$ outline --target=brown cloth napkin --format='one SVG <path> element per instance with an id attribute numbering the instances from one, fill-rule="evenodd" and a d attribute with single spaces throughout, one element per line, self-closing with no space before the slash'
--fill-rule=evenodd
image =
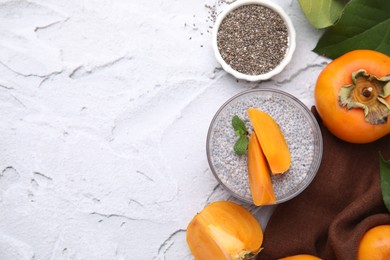
<path id="1" fill-rule="evenodd" d="M 311 109 L 319 122 L 323 138 L 323 157 L 318 173 L 312 182 L 301 194 L 289 201 L 277 206 L 269 221 L 264 233 L 263 250 L 258 254 L 257 260 L 269 259 L 273 260 L 283 257 L 299 254 L 310 254 L 326 260 L 352 260 L 357 259 L 357 249 L 360 238 L 368 229 L 381 224 L 390 224 L 390 215 L 384 205 L 380 189 L 379 152 L 383 155 L 385 160 L 390 160 L 390 135 L 368 144 L 353 144 L 342 141 L 331 134 L 322 124 L 314 107 Z"/>

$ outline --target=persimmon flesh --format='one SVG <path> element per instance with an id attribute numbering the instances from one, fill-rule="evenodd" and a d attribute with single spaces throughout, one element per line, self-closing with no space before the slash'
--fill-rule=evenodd
<path id="1" fill-rule="evenodd" d="M 268 164 L 265 157 L 255 132 L 252 132 L 249 139 L 248 148 L 248 174 L 251 193 L 252 195 L 253 203 L 257 206 L 267 205 L 276 203 L 276 198 L 274 192 L 269 170 Z"/>
<path id="2" fill-rule="evenodd" d="M 282 132 L 279 126 L 271 116 L 265 112 L 259 109 L 253 108 L 248 108 L 247 112 L 255 132 L 268 163 L 271 170 L 272 174 L 280 174 L 286 172 L 290 167 L 291 161 L 291 157 L 290 153 L 289 148 Z"/>
<path id="3" fill-rule="evenodd" d="M 208 205 L 192 219 L 187 228 L 186 237 L 187 243 L 193 256 L 198 260 L 238 260 L 251 259 L 248 257 L 254 257 L 260 251 L 263 240 L 263 234 L 261 226 L 255 217 L 245 208 L 233 202 L 227 201 L 217 201 Z"/>
<path id="4" fill-rule="evenodd" d="M 317 110 L 324 124 L 332 134 L 345 141 L 353 143 L 366 143 L 374 141 L 390 133 L 390 85 L 389 83 L 390 77 L 386 77 L 390 74 L 390 57 L 377 51 L 369 50 L 356 50 L 347 53 L 334 60 L 327 65 L 320 74 L 317 80 L 315 90 L 315 102 Z"/>

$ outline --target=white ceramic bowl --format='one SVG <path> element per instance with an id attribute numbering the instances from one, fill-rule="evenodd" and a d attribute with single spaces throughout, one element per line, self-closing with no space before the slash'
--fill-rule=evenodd
<path id="1" fill-rule="evenodd" d="M 237 0 L 237 1 L 227 6 L 225 10 L 219 14 L 214 25 L 212 33 L 212 44 L 217 61 L 221 64 L 223 69 L 238 79 L 243 79 L 249 81 L 257 81 L 266 80 L 276 75 L 282 71 L 291 60 L 296 46 L 296 35 L 295 30 L 292 23 L 290 19 L 281 7 L 268 0 Z M 288 47 L 284 58 L 275 68 L 268 72 L 264 74 L 256 75 L 248 75 L 240 72 L 234 69 L 227 63 L 223 59 L 219 51 L 217 43 L 217 36 L 220 25 L 224 18 L 232 11 L 242 6 L 247 5 L 254 5 L 252 4 L 264 6 L 272 10 L 278 14 L 284 21 L 286 25 L 288 33 Z"/>

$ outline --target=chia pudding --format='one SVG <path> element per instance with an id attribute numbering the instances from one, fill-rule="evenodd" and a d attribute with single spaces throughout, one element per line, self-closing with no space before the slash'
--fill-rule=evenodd
<path id="1" fill-rule="evenodd" d="M 237 137 L 231 123 L 232 117 L 237 114 L 244 122 L 250 134 L 253 129 L 246 110 L 251 107 L 260 109 L 269 114 L 279 125 L 287 143 L 291 154 L 291 165 L 289 170 L 283 174 L 271 175 L 272 182 L 276 198 L 276 203 L 281 203 L 294 197 L 306 188 L 315 176 L 322 158 L 322 136 L 318 125 L 314 117 L 304 104 L 289 94 L 280 91 L 268 89 L 260 89 L 243 92 L 232 98 L 222 106 L 215 116 L 210 126 L 207 138 L 207 152 L 210 168 L 223 187 L 229 191 L 236 197 L 252 204 L 252 198 L 249 185 L 247 166 L 247 155 L 238 156 L 233 149 Z"/>

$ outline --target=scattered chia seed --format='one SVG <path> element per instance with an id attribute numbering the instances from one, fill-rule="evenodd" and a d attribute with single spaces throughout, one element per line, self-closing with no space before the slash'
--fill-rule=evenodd
<path id="1" fill-rule="evenodd" d="M 229 191 L 236 197 L 248 202 L 252 202 L 252 200 L 249 184 L 247 166 L 247 155 L 239 156 L 235 154 L 233 147 L 237 137 L 231 125 L 231 120 L 234 115 L 239 116 L 245 123 L 249 133 L 254 131 L 246 111 L 250 107 L 258 108 L 268 113 L 279 124 L 289 148 L 291 156 L 291 165 L 289 170 L 283 174 L 271 175 L 272 182 L 277 202 L 279 203 L 289 199 L 300 193 L 311 181 L 317 172 L 322 155 L 322 139 L 320 131 L 316 122 L 307 110 L 303 108 L 303 104 L 276 91 L 272 91 L 256 90 L 247 92 L 238 96 L 229 103 L 220 109 L 218 114 L 214 119 L 209 131 L 208 136 L 207 151 L 210 167 L 213 173 L 225 189 Z"/>
<path id="2" fill-rule="evenodd" d="M 217 35 L 217 42 L 218 48 L 223 59 L 234 69 L 242 73 L 249 75 L 258 75 L 267 73 L 276 67 L 284 59 L 288 46 L 288 32 L 286 24 L 279 14 L 269 8 L 259 5 L 251 4 L 239 7 L 228 14 L 223 20 L 219 28 Z"/>
<path id="3" fill-rule="evenodd" d="M 215 4 L 213 5 L 211 5 L 205 4 L 205 6 L 209 11 L 209 16 L 208 18 L 214 23 L 215 23 L 218 13 L 217 8 L 223 6 L 227 4 L 230 4 L 236 1 L 237 0 L 217 0 Z"/>

